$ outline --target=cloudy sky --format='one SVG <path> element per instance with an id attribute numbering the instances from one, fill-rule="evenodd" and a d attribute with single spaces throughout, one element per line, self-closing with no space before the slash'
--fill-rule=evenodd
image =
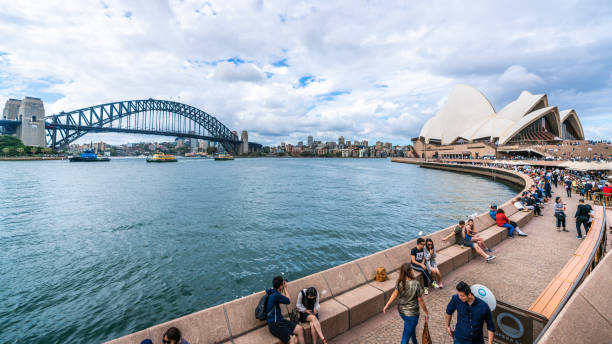
<path id="1" fill-rule="evenodd" d="M 609 2 L 470 1 L 417 2 L 411 1 L 270 1 L 266 0 L 154 1 L 22 1 L 0 0 L 0 102 L 29 95 L 43 98 L 47 115 L 111 101 L 148 98 L 172 99 L 198 107 L 214 115 L 232 130 L 248 130 L 251 140 L 266 144 L 305 141 L 309 133 L 321 140 L 336 140 L 339 134 L 350 140 L 363 139 L 409 143 L 429 117 L 433 116 L 455 84 L 469 84 L 484 92 L 497 110 L 518 96 L 521 90 L 548 94 L 549 103 L 563 109 L 574 108 L 582 119 L 587 139 L 612 139 L 612 6 Z M 98 138 L 114 143 L 141 140 L 135 136 L 104 135 Z"/>

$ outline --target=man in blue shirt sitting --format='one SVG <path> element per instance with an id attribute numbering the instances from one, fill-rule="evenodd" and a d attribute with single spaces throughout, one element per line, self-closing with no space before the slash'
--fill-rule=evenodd
<path id="1" fill-rule="evenodd" d="M 281 311 L 280 304 L 290 304 L 290 297 L 287 290 L 287 281 L 281 276 L 276 276 L 273 280 L 273 289 L 267 289 L 268 298 L 266 306 L 268 328 L 271 334 L 279 339 L 285 344 L 303 344 L 304 342 L 303 328 L 294 322 L 284 319 Z"/>
<path id="2" fill-rule="evenodd" d="M 493 204 L 490 207 L 489 212 L 489 216 L 495 221 L 496 221 L 497 205 Z"/>
<path id="3" fill-rule="evenodd" d="M 469 285 L 462 281 L 456 285 L 457 294 L 452 296 L 451 300 L 447 306 L 445 319 L 448 333 L 453 340 L 453 344 L 484 344 L 483 331 L 483 325 L 486 320 L 488 333 L 488 343 L 493 343 L 495 328 L 491 312 L 487 303 L 475 297 L 472 293 Z M 451 330 L 450 324 L 452 315 L 457 310 L 457 323 L 454 331 Z"/>

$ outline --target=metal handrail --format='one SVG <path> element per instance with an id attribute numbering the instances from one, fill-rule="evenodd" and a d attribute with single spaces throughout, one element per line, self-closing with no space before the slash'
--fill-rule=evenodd
<path id="1" fill-rule="evenodd" d="M 576 281 L 572 286 L 559 305 L 538 336 L 534 341 L 534 344 L 538 343 L 543 336 L 559 314 L 576 290 L 581 283 L 587 271 L 591 266 L 598 251 L 601 246 L 603 240 L 604 247 L 603 249 L 605 253 L 605 240 L 607 239 L 606 230 L 606 208 L 604 205 L 603 210 L 603 214 L 602 227 L 598 237 L 597 244 L 594 249 L 589 256 L 588 263 L 581 270 L 579 277 Z"/>

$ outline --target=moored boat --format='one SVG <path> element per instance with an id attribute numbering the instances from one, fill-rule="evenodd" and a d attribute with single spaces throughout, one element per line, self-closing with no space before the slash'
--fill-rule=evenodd
<path id="1" fill-rule="evenodd" d="M 71 162 L 101 162 L 110 161 L 110 158 L 106 157 L 98 157 L 98 155 L 94 153 L 94 149 L 86 149 L 78 156 L 73 156 L 69 158 L 70 163 Z"/>

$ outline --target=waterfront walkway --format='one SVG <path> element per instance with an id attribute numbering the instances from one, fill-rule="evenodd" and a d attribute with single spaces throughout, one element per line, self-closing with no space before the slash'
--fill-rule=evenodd
<path id="1" fill-rule="evenodd" d="M 462 280 L 471 285 L 477 283 L 487 286 L 494 294 L 498 300 L 526 309 L 534 302 L 541 292 L 570 259 L 581 241 L 576 238 L 574 215 L 580 198 L 579 194 L 568 198 L 560 183 L 558 188 L 553 188 L 553 198 L 560 195 L 567 206 L 567 228 L 570 232 L 556 232 L 552 201 L 543 209 L 543 217 L 535 217 L 522 229 L 530 236 L 504 240 L 493 249 L 497 259 L 491 263 L 486 263 L 481 259 L 474 259 L 443 278 L 444 288 L 437 290 L 430 289 L 430 293 L 424 297 L 430 316 L 429 327 L 433 342 L 438 344 L 453 343 L 446 333 L 444 318 L 447 303 L 455 292 L 455 285 Z M 403 324 L 394 306 L 389 308 L 388 313 L 378 315 L 330 341 L 335 344 L 354 343 L 400 343 L 402 334 Z M 424 318 L 422 311 L 417 332 L 420 343 Z"/>

